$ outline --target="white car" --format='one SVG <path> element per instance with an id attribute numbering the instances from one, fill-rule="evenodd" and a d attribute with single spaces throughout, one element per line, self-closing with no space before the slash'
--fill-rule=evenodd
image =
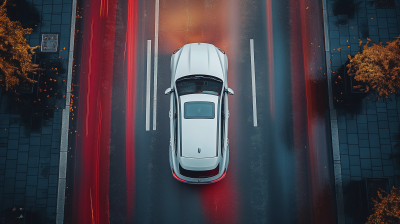
<path id="1" fill-rule="evenodd" d="M 169 150 L 170 164 L 173 176 L 178 180 L 185 183 L 200 184 L 217 182 L 225 176 L 228 168 L 229 158 L 228 121 L 229 116 L 228 103 L 228 94 L 234 95 L 233 89 L 228 88 L 227 82 L 228 60 L 224 51 L 211 44 L 203 43 L 193 43 L 185 45 L 181 48 L 173 52 L 171 59 L 171 87 L 166 90 L 164 94 L 170 94 L 170 109 L 169 113 L 170 121 L 170 143 Z"/>

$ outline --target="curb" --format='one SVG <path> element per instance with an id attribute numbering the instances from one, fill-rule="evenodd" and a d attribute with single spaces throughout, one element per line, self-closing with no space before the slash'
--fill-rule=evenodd
<path id="1" fill-rule="evenodd" d="M 65 107 L 62 112 L 61 140 L 60 145 L 59 171 L 57 195 L 56 220 L 56 224 L 63 224 L 64 218 L 65 191 L 66 187 L 67 158 L 68 146 L 69 115 L 70 111 L 71 86 L 72 80 L 73 59 L 74 47 L 75 24 L 76 18 L 76 10 L 77 0 L 73 0 L 72 3 L 71 24 L 70 35 L 69 49 L 68 62 L 67 87 L 66 96 L 66 103 Z"/>
<path id="2" fill-rule="evenodd" d="M 335 187 L 336 198 L 336 202 L 337 224 L 345 224 L 344 208 L 343 191 L 342 183 L 341 166 L 340 150 L 339 145 L 338 130 L 336 110 L 333 104 L 332 82 L 331 71 L 331 56 L 330 51 L 329 28 L 327 8 L 327 0 L 322 0 L 324 28 L 325 55 L 326 63 L 326 72 L 328 87 L 329 103 L 331 128 L 332 144 L 334 165 Z"/>

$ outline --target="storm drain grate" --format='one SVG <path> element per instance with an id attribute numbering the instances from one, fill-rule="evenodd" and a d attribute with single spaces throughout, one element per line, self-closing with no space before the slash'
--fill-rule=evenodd
<path id="1" fill-rule="evenodd" d="M 44 52 L 57 52 L 58 44 L 58 34 L 42 34 L 41 51 Z"/>

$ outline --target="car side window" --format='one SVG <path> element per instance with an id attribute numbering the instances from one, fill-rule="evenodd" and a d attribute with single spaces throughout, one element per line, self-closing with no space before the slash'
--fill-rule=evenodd
<path id="1" fill-rule="evenodd" d="M 225 130 L 224 131 L 225 121 L 224 106 L 224 102 L 225 98 L 224 95 L 225 95 L 224 92 L 221 96 L 222 100 L 221 98 L 221 117 L 220 121 L 221 119 L 220 125 L 221 123 L 221 155 L 223 155 L 224 140 L 224 136 Z"/>
<path id="2" fill-rule="evenodd" d="M 178 149 L 177 144 L 177 140 L 178 130 L 177 126 L 178 128 L 177 114 L 178 106 L 177 108 L 178 103 L 177 105 L 177 98 L 175 94 L 174 105 L 173 117 L 174 129 L 174 138 L 175 152 L 176 156 L 177 154 Z"/>

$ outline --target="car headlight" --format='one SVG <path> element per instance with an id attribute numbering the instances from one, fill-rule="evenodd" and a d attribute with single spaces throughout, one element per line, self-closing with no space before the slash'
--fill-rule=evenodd
<path id="1" fill-rule="evenodd" d="M 220 50 L 224 55 L 225 53 L 225 51 L 219 48 L 217 49 Z"/>

